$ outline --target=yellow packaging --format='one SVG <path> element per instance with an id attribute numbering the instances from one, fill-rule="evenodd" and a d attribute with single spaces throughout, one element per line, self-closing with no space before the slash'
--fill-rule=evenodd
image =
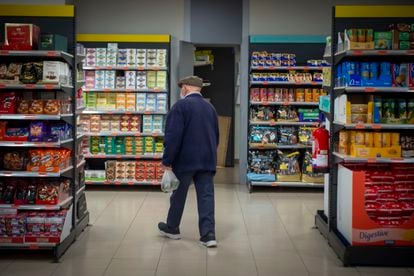
<path id="1" fill-rule="evenodd" d="M 365 132 L 365 146 L 368 147 L 373 147 L 374 145 L 374 136 L 372 132 Z"/>
<path id="2" fill-rule="evenodd" d="M 369 158 L 383 157 L 384 158 L 400 158 L 401 156 L 401 147 L 399 146 L 385 147 L 381 148 L 373 147 L 366 147 L 364 144 L 363 146 L 359 145 L 351 145 L 351 153 L 350 155 L 354 157 Z"/>
<path id="3" fill-rule="evenodd" d="M 118 110 L 122 110 L 122 111 L 126 109 L 126 94 L 124 93 L 117 93 L 116 96 L 116 109 Z"/>
<path id="4" fill-rule="evenodd" d="M 116 108 L 116 97 L 117 97 L 115 93 L 108 93 L 107 96 L 107 106 L 108 110 L 115 110 Z"/>
<path id="5" fill-rule="evenodd" d="M 384 133 L 386 132 L 382 133 L 382 147 L 391 147 L 391 133 Z"/>
<path id="6" fill-rule="evenodd" d="M 400 144 L 400 133 L 391 133 L 391 145 L 394 146 L 399 146 Z"/>
<path id="7" fill-rule="evenodd" d="M 362 131 L 357 131 L 355 137 L 355 145 L 364 145 L 365 143 L 365 133 Z"/>
<path id="8" fill-rule="evenodd" d="M 136 95 L 133 93 L 129 93 L 127 94 L 126 95 L 126 106 L 125 106 L 127 111 L 135 111 L 136 107 Z"/>
<path id="9" fill-rule="evenodd" d="M 375 132 L 374 135 L 374 147 L 377 148 L 381 148 L 383 145 L 382 137 L 383 139 L 383 137 L 381 132 Z"/>
<path id="10" fill-rule="evenodd" d="M 356 142 L 356 131 L 350 131 L 348 136 L 349 142 L 349 144 L 355 144 Z"/>
<path id="11" fill-rule="evenodd" d="M 296 89 L 296 102 L 304 102 L 305 100 L 305 94 L 304 89 Z"/>
<path id="12" fill-rule="evenodd" d="M 351 103 L 352 102 L 348 101 L 346 103 L 346 111 L 345 109 L 346 115 L 346 122 L 348 123 L 352 123 L 352 118 L 351 107 Z"/>
<path id="13" fill-rule="evenodd" d="M 323 96 L 327 95 L 327 91 L 324 89 L 320 89 L 320 95 Z"/>
<path id="14" fill-rule="evenodd" d="M 97 109 L 105 109 L 107 104 L 107 96 L 103 93 L 98 93 L 97 96 Z"/>
<path id="15" fill-rule="evenodd" d="M 312 95 L 312 90 L 310 89 L 305 89 L 305 102 L 312 102 L 313 94 Z"/>
<path id="16" fill-rule="evenodd" d="M 367 122 L 368 124 L 373 123 L 373 106 L 374 106 L 372 101 L 370 101 L 368 102 L 367 115 Z"/>
<path id="17" fill-rule="evenodd" d="M 346 131 L 340 131 L 339 134 L 339 144 L 348 144 L 348 132 Z"/>

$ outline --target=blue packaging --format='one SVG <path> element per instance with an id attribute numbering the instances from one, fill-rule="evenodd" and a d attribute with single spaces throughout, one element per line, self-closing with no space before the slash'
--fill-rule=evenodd
<path id="1" fill-rule="evenodd" d="M 336 70 L 335 86 L 340 87 L 338 86 L 343 86 L 342 77 L 342 65 L 344 64 L 341 64 L 336 67 L 337 71 Z"/>
<path id="2" fill-rule="evenodd" d="M 344 62 L 345 68 L 345 70 L 343 72 L 344 77 L 346 86 L 361 86 L 361 85 L 360 64 L 357 62 Z"/>
<path id="3" fill-rule="evenodd" d="M 382 98 L 379 96 L 374 96 L 373 103 L 373 123 L 380 123 L 382 116 Z"/>
<path id="4" fill-rule="evenodd" d="M 370 70 L 370 63 L 368 62 L 362 62 L 361 65 L 361 82 L 362 86 L 368 86 L 368 85 L 370 78 L 371 71 Z"/>
<path id="5" fill-rule="evenodd" d="M 392 85 L 392 78 L 391 67 L 391 63 L 387 62 L 381 62 L 380 67 L 380 73 L 379 82 L 378 86 L 391 87 Z"/>

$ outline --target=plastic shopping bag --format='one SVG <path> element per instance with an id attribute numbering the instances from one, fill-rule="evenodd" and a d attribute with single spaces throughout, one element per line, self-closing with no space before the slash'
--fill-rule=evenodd
<path id="1" fill-rule="evenodd" d="M 175 174 L 174 174 L 172 170 L 165 170 L 164 174 L 163 175 L 161 183 L 161 187 L 162 191 L 167 193 L 170 192 L 171 192 L 177 189 L 180 182 L 179 181 Z"/>

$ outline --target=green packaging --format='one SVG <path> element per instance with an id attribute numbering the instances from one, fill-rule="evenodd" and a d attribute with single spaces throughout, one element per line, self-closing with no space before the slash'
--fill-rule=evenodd
<path id="1" fill-rule="evenodd" d="M 399 49 L 402 50 L 409 50 L 410 48 L 410 42 L 408 41 L 400 41 L 399 45 Z"/>
<path id="2" fill-rule="evenodd" d="M 410 124 L 414 124 L 414 99 L 409 99 L 407 105 L 407 122 Z"/>
<path id="3" fill-rule="evenodd" d="M 393 99 L 384 99 L 382 105 L 383 105 L 382 114 L 382 122 L 385 123 L 391 123 L 395 121 L 395 115 L 396 111 L 395 106 L 395 100 Z"/>
<path id="4" fill-rule="evenodd" d="M 382 98 L 379 96 L 374 96 L 373 103 L 373 123 L 380 123 L 382 118 Z"/>
<path id="5" fill-rule="evenodd" d="M 409 41 L 410 33 L 408 32 L 399 32 L 399 40 L 402 41 Z"/>
<path id="6" fill-rule="evenodd" d="M 407 101 L 404 99 L 398 99 L 397 102 L 397 116 L 399 123 L 406 123 L 407 121 Z"/>
<path id="7" fill-rule="evenodd" d="M 391 40 L 392 38 L 392 33 L 390 32 L 374 32 L 374 40 L 383 39 L 387 40 Z"/>
<path id="8" fill-rule="evenodd" d="M 56 34 L 41 34 L 40 39 L 39 50 L 48 50 L 53 51 L 51 50 L 62 51 L 67 52 L 67 45 L 68 45 L 66 37 Z"/>

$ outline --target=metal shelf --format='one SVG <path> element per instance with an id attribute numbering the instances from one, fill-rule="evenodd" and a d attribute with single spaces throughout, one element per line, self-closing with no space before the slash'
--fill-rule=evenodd
<path id="1" fill-rule="evenodd" d="M 315 107 L 319 106 L 319 103 L 317 102 L 250 102 L 250 105 L 267 106 L 317 106 Z"/>
<path id="2" fill-rule="evenodd" d="M 338 95 L 345 93 L 412 93 L 414 92 L 414 88 L 402 87 L 336 87 L 334 88 L 334 92 L 337 96 Z"/>
<path id="3" fill-rule="evenodd" d="M 414 158 L 385 158 L 381 157 L 373 158 L 369 158 L 353 157 L 335 152 L 333 152 L 333 155 L 342 161 L 348 163 L 414 163 Z"/>
<path id="4" fill-rule="evenodd" d="M 253 145 L 249 144 L 249 148 L 252 149 L 264 149 L 262 150 L 271 149 L 308 149 L 313 147 L 310 145 L 283 145 L 279 144 L 273 145 Z"/>
<path id="5" fill-rule="evenodd" d="M 317 183 L 297 182 L 277 182 L 279 181 L 273 182 L 266 182 L 256 181 L 252 181 L 250 182 L 252 186 L 265 186 L 284 187 L 306 187 L 319 188 L 323 188 L 325 184 L 321 183 Z"/>
<path id="6" fill-rule="evenodd" d="M 56 51 L 50 50 L 52 51 L 44 50 L 28 50 L 24 51 L 8 50 L 0 50 L 0 56 L 3 57 L 34 57 L 55 58 L 60 58 L 64 59 L 67 63 L 72 63 L 74 58 L 73 55 L 63 51 Z"/>
<path id="7" fill-rule="evenodd" d="M 299 82 L 281 81 L 252 81 L 251 80 L 250 85 L 280 85 L 299 86 L 304 86 L 302 85 L 311 86 L 322 86 L 322 82 Z"/>
<path id="8" fill-rule="evenodd" d="M 77 168 L 79 168 L 85 165 L 86 164 L 86 160 L 84 158 L 82 161 L 77 164 Z"/>
<path id="9" fill-rule="evenodd" d="M 164 112 L 157 112 L 143 111 L 145 112 L 137 111 L 120 111 L 112 110 L 114 111 L 96 110 L 85 110 L 81 113 L 84 114 L 111 114 L 109 115 L 115 114 L 113 115 L 120 114 L 124 114 L 128 115 L 128 114 L 147 115 L 165 115 L 168 113 Z"/>
<path id="10" fill-rule="evenodd" d="M 378 56 L 385 57 L 390 56 L 388 57 L 405 56 L 412 56 L 414 55 L 414 51 L 412 50 L 344 50 L 346 51 L 342 51 L 335 54 L 335 63 L 337 64 L 341 62 L 345 57 L 358 57 L 362 56 L 369 57 L 373 57 Z"/>
<path id="11" fill-rule="evenodd" d="M 0 147 L 32 147 L 51 148 L 58 148 L 65 144 L 72 142 L 74 142 L 73 141 L 72 137 L 71 139 L 64 140 L 57 142 L 32 142 L 12 141 L 0 141 Z"/>
<path id="12" fill-rule="evenodd" d="M 403 129 L 405 130 L 414 129 L 414 124 L 347 124 L 342 122 L 336 121 L 333 122 L 333 123 L 346 129 L 366 129 L 370 130 L 387 129 L 393 130 L 394 129 L 396 130 Z"/>
<path id="13" fill-rule="evenodd" d="M 66 92 L 71 92 L 74 87 L 69 85 L 55 84 L 16 84 L 0 83 L 0 89 L 4 89 L 11 90 L 9 89 L 22 90 L 62 90 Z"/>
<path id="14" fill-rule="evenodd" d="M 115 154 L 87 154 L 83 157 L 85 157 L 85 159 L 160 159 L 162 158 L 162 154 L 151 154 L 135 155 Z"/>
<path id="15" fill-rule="evenodd" d="M 295 70 L 314 71 L 322 71 L 324 67 L 325 68 L 329 68 L 331 67 L 321 66 L 251 66 L 250 68 L 253 72 L 253 70 L 264 71 L 278 71 Z"/>
<path id="16" fill-rule="evenodd" d="M 37 172 L 19 171 L 0 171 L 0 177 L 59 177 L 63 174 L 73 169 L 73 166 L 70 166 L 66 168 L 57 173 L 45 173 Z"/>
<path id="17" fill-rule="evenodd" d="M 0 114 L 0 120 L 60 120 L 64 118 L 68 118 L 73 116 L 73 114 L 50 115 L 45 115 L 39 114 L 41 115 L 27 114 Z"/>
<path id="18" fill-rule="evenodd" d="M 159 181 L 109 181 L 91 180 L 87 180 L 86 179 L 85 184 L 90 185 L 109 185 L 136 186 L 145 186 L 150 185 L 157 186 L 161 184 Z"/>
<path id="19" fill-rule="evenodd" d="M 123 89 L 125 88 L 119 89 L 115 89 L 97 88 L 85 88 L 84 87 L 83 92 L 111 92 L 130 93 L 136 93 L 140 92 L 145 93 L 166 93 L 169 91 L 165 89 L 156 89 L 158 88 L 150 89 Z"/>
<path id="20" fill-rule="evenodd" d="M 149 133 L 131 132 L 95 132 L 97 133 L 91 132 L 86 132 L 88 133 L 83 133 L 84 136 L 139 136 L 146 136 L 159 137 L 163 137 L 164 135 L 164 133 Z"/>
<path id="21" fill-rule="evenodd" d="M 34 204 L 32 205 L 25 205 L 5 204 L 0 204 L 0 209 L 4 209 L 4 208 L 8 209 L 13 208 L 11 209 L 23 210 L 44 211 L 49 211 L 54 210 L 56 211 L 61 210 L 68 207 L 72 204 L 73 198 L 71 195 L 70 197 L 69 197 L 63 201 L 55 205 L 38 205 Z"/>
<path id="22" fill-rule="evenodd" d="M 279 122 L 254 121 L 250 121 L 250 125 L 255 125 L 274 126 L 285 126 L 283 125 L 290 126 L 316 126 L 320 123 L 316 122 Z"/>
<path id="23" fill-rule="evenodd" d="M 85 191 L 86 187 L 84 184 L 83 186 L 78 189 L 76 193 L 76 198 L 77 198 Z"/>
<path id="24" fill-rule="evenodd" d="M 86 70 L 109 70 L 128 71 L 165 71 L 169 69 L 167 67 L 145 66 L 85 66 L 81 69 Z"/>

